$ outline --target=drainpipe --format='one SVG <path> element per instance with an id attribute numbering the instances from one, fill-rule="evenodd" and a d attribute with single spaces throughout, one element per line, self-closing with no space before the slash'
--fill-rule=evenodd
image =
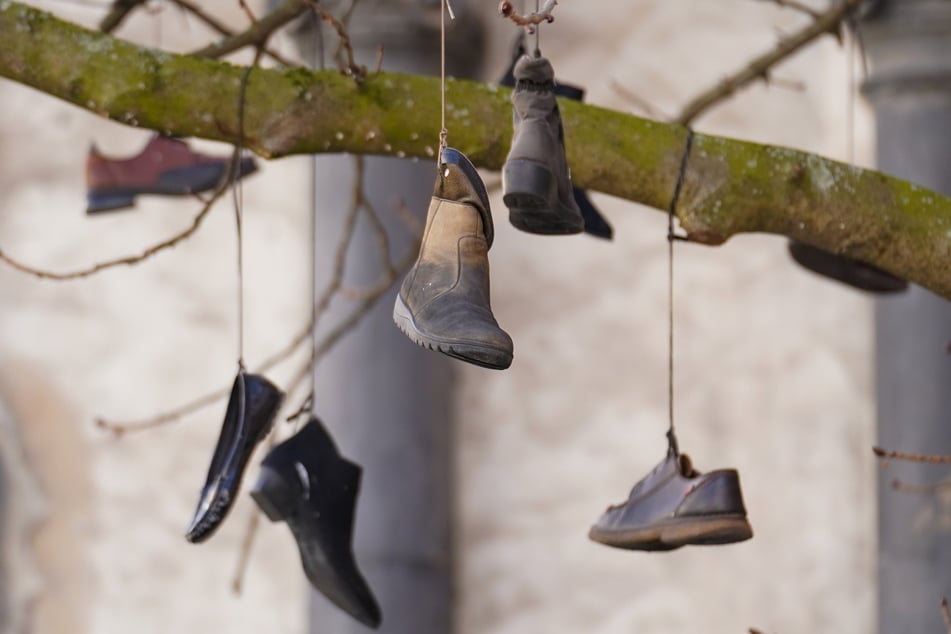
<path id="1" fill-rule="evenodd" d="M 945 0 L 884 0 L 862 26 L 862 33 L 872 64 L 872 72 L 863 89 L 876 111 L 879 169 L 951 196 L 951 4 Z M 951 355 L 947 352 L 951 336 L 951 303 L 913 285 L 907 293 L 876 300 L 878 443 L 884 448 L 911 452 L 951 454 Z M 939 602 L 943 596 L 951 597 L 951 500 L 946 493 L 917 494 L 892 490 L 895 478 L 908 483 L 932 483 L 949 477 L 948 468 L 924 464 L 893 462 L 887 471 L 878 471 L 879 585 L 879 633 L 923 634 L 943 631 Z M 951 262 L 944 264 L 951 276 Z"/>
<path id="2" fill-rule="evenodd" d="M 383 611 L 383 622 L 379 632 L 386 634 L 449 634 L 453 628 L 453 422 L 450 417 L 453 365 L 447 358 L 415 346 L 391 322 L 397 285 L 356 328 L 315 369 L 315 410 L 336 438 L 342 453 L 364 468 L 355 521 L 354 546 L 356 558 Z M 384 70 L 435 75 L 439 73 L 439 0 L 359 1 L 348 30 L 357 61 L 373 68 L 380 45 L 384 46 Z M 418 241 L 393 211 L 401 203 L 414 212 L 423 226 L 436 174 L 435 162 L 379 157 L 365 157 L 364 191 L 386 224 L 394 260 L 418 248 Z M 315 284 L 319 294 L 328 280 L 344 217 L 350 206 L 356 159 L 346 156 L 319 156 L 314 159 Z M 459 77 L 473 77 L 482 61 L 482 30 L 477 18 L 466 14 L 465 0 L 452 0 L 455 13 L 447 63 L 448 72 Z M 381 275 L 376 238 L 364 217 L 359 219 L 353 239 L 345 284 L 357 287 L 373 283 Z M 313 591 L 310 609 L 311 634 L 350 634 L 370 631 Z M 320 51 L 313 43 L 326 42 L 322 55 L 329 65 L 336 37 L 326 25 L 311 23 L 296 33 L 302 51 Z M 337 299 L 334 304 L 351 304 L 330 310 L 316 334 L 318 338 L 355 304 Z"/>

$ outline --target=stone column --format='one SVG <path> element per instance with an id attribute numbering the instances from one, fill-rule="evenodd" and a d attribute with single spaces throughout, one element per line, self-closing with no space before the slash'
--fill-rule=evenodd
<path id="1" fill-rule="evenodd" d="M 863 24 L 862 31 L 872 63 L 872 72 L 863 90 L 876 108 L 878 163 L 881 170 L 951 196 L 951 3 L 939 0 L 888 0 Z M 951 303 L 915 286 L 908 293 L 876 300 L 876 330 L 878 418 L 878 443 L 885 448 L 912 452 L 951 454 L 951 356 L 946 348 L 951 340 Z M 879 471 L 879 633 L 923 634 L 943 631 L 939 603 L 943 595 L 951 598 L 951 496 L 948 492 L 923 494 L 894 491 L 891 484 L 896 478 L 909 483 L 931 483 L 950 476 L 947 467 L 893 463 L 887 471 Z M 951 276 L 951 262 L 943 264 Z"/>
<path id="2" fill-rule="evenodd" d="M 450 414 L 453 363 L 439 354 L 416 347 L 394 326 L 391 314 L 398 282 L 364 321 L 316 369 L 315 409 L 335 436 L 343 453 L 363 466 L 363 483 L 356 514 L 355 547 L 356 558 L 381 606 L 384 620 L 379 632 L 397 634 L 449 634 L 453 625 L 452 596 L 453 426 Z M 439 74 L 439 0 L 363 1 L 358 4 L 348 29 L 358 62 L 373 68 L 379 45 L 384 49 L 383 68 L 388 71 Z M 417 240 L 395 214 L 396 205 L 405 204 L 423 223 L 436 176 L 435 162 L 383 157 L 368 157 L 364 159 L 365 192 L 386 223 L 394 259 L 419 248 Z M 351 203 L 356 158 L 341 156 L 319 156 L 314 161 L 315 267 L 318 294 L 329 278 L 344 216 Z M 451 24 L 448 69 L 454 76 L 472 76 L 482 61 L 481 26 L 475 18 L 466 16 L 464 0 L 452 0 L 457 20 Z M 365 218 L 359 219 L 347 267 L 347 285 L 371 284 L 381 274 L 376 240 Z M 311 604 L 311 631 L 315 634 L 370 632 L 315 592 Z M 329 65 L 337 37 L 324 25 L 322 37 L 311 28 L 300 30 L 298 38 L 324 42 L 324 59 Z M 317 335 L 348 311 L 346 306 L 332 310 Z"/>

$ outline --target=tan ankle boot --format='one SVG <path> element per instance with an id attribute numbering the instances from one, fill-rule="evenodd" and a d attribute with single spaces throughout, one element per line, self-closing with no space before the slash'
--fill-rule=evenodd
<path id="1" fill-rule="evenodd" d="M 489 267 L 487 253 L 495 234 L 486 190 L 477 172 L 463 153 L 447 147 L 443 152 L 418 259 L 404 280 L 394 306 L 393 318 L 397 326 L 417 344 L 467 362 L 493 369 L 505 369 L 511 365 L 513 353 L 512 339 L 499 326 L 492 313 L 489 296 Z"/>
<path id="2" fill-rule="evenodd" d="M 502 171 L 503 181 L 503 200 L 510 211 L 510 221 L 517 229 L 538 234 L 574 234 L 584 230 L 584 220 L 574 198 L 564 146 L 564 132 L 555 95 L 554 72 L 548 59 L 524 55 L 518 61 L 513 70 L 516 86 L 512 94 L 514 133 L 510 150 Z"/>

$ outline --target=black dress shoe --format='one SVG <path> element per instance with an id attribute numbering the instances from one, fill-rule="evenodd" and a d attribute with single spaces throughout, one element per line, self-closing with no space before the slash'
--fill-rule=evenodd
<path id="1" fill-rule="evenodd" d="M 608 240 L 613 240 L 613 228 L 590 200 L 585 190 L 574 186 L 572 191 L 575 202 L 579 208 L 584 222 L 584 232 L 592 236 Z M 521 34 L 516 40 L 513 49 L 513 56 L 508 67 L 500 82 L 500 86 L 515 87 L 516 82 L 514 74 L 514 69 L 517 62 L 526 52 L 524 44 L 524 38 Z M 556 96 L 582 102 L 585 92 L 583 88 L 556 82 L 554 90 Z"/>
<path id="2" fill-rule="evenodd" d="M 246 373 L 241 369 L 234 382 L 218 441 L 195 514 L 186 532 L 186 540 L 195 543 L 202 542 L 211 536 L 227 515 L 238 493 L 245 468 L 255 447 L 268 433 L 283 400 L 283 393 L 262 376 Z"/>
<path id="3" fill-rule="evenodd" d="M 272 521 L 286 521 L 297 543 L 305 573 L 314 588 L 343 610 L 365 625 L 375 628 L 381 624 L 381 613 L 378 604 L 356 564 L 352 549 L 352 535 L 356 501 L 361 481 L 361 468 L 341 456 L 332 438 L 318 419 L 313 418 L 299 432 L 270 451 L 263 461 L 260 476 L 250 494 L 261 509 Z"/>
<path id="4" fill-rule="evenodd" d="M 737 472 L 730 468 L 702 474 L 694 470 L 687 456 L 671 450 L 663 461 L 650 473 L 635 485 L 625 503 L 610 507 L 590 530 L 589 539 L 606 545 L 629 550 L 660 551 L 671 550 L 686 545 L 709 545 L 739 542 L 752 538 L 752 530 L 747 520 Z"/>
<path id="5" fill-rule="evenodd" d="M 789 252 L 794 261 L 810 271 L 861 290 L 876 293 L 893 293 L 907 290 L 908 282 L 873 266 L 848 258 L 834 254 L 801 242 L 791 241 L 787 244 Z"/>

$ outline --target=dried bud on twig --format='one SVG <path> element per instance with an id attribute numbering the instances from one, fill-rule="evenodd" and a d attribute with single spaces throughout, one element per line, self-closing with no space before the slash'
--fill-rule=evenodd
<path id="1" fill-rule="evenodd" d="M 551 23 L 555 20 L 552 11 L 557 4 L 557 0 L 546 0 L 543 6 L 536 12 L 525 15 L 519 14 L 514 8 L 511 2 L 503 1 L 500 4 L 499 11 L 502 16 L 511 20 L 517 25 L 525 27 L 529 33 L 535 32 L 535 26 L 544 22 Z"/>

